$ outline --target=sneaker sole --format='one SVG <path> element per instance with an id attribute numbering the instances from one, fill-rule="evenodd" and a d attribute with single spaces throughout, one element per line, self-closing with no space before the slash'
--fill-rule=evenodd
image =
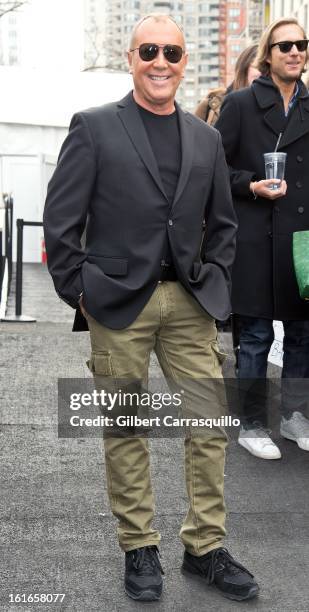
<path id="1" fill-rule="evenodd" d="M 205 583 L 205 578 L 199 574 L 196 573 L 182 566 L 181 571 L 182 575 L 188 576 L 192 579 L 198 581 L 199 583 L 203 582 L 207 587 L 211 587 L 220 593 L 224 597 L 228 599 L 239 601 L 243 601 L 252 599 L 258 595 L 260 589 L 258 585 L 253 585 L 245 595 L 239 595 L 226 592 L 220 589 L 217 585 L 213 583 L 209 585 Z"/>
<path id="2" fill-rule="evenodd" d="M 280 429 L 280 435 L 284 438 L 289 440 L 295 442 L 300 449 L 308 452 L 308 449 L 304 448 L 303 447 L 299 445 L 297 438 L 291 434 L 290 433 L 286 433 Z"/>
<path id="3" fill-rule="evenodd" d="M 131 599 L 139 601 L 157 601 L 160 599 L 162 592 L 162 588 L 160 592 L 156 592 L 150 589 L 144 591 L 138 594 L 131 591 L 125 587 L 125 592 Z"/>
<path id="4" fill-rule="evenodd" d="M 246 450 L 252 455 L 258 458 L 269 460 L 277 460 L 282 458 L 282 456 L 280 452 L 275 456 L 271 456 L 267 455 L 267 456 L 257 452 L 255 452 L 243 441 L 245 440 L 239 440 L 238 438 L 238 444 Z"/>

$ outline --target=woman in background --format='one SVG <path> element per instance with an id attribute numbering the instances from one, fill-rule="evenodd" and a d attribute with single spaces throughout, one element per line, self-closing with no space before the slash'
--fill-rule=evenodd
<path id="1" fill-rule="evenodd" d="M 219 116 L 221 106 L 225 95 L 232 91 L 244 88 L 250 86 L 253 80 L 259 77 L 260 73 L 254 66 L 254 62 L 256 55 L 258 45 L 255 43 L 244 49 L 238 58 L 235 67 L 235 75 L 232 84 L 226 88 L 223 87 L 210 90 L 207 97 L 200 102 L 196 109 L 195 114 L 210 125 L 214 125 Z"/>

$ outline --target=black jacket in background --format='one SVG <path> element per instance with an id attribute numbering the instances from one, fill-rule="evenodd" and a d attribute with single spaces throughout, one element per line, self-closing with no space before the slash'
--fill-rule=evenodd
<path id="1" fill-rule="evenodd" d="M 269 77 L 260 77 L 252 83 L 251 87 L 231 93 L 224 100 L 216 127 L 220 131 L 230 172 L 232 194 L 239 225 L 237 236 L 236 259 L 233 267 L 232 286 L 232 309 L 236 314 L 282 320 L 300 320 L 309 318 L 309 304 L 300 298 L 292 261 L 292 235 L 294 231 L 309 230 L 309 95 L 303 83 L 299 82 L 300 89 L 298 98 L 287 119 L 284 114 L 283 103 L 279 90 Z M 265 174 L 263 153 L 274 151 L 280 132 L 284 132 L 278 150 L 287 153 L 286 173 L 287 195 L 274 201 L 263 198 L 254 199 L 248 187 L 251 181 L 265 179 Z"/>

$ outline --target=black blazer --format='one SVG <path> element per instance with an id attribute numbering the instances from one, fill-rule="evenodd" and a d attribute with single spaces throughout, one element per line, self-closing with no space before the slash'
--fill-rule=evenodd
<path id="1" fill-rule="evenodd" d="M 63 300 L 75 308 L 82 290 L 85 309 L 100 323 L 112 329 L 125 328 L 133 322 L 149 299 L 157 284 L 161 272 L 160 263 L 167 231 L 179 280 L 183 285 L 214 318 L 225 319 L 230 313 L 230 270 L 234 256 L 236 223 L 231 199 L 227 167 L 219 133 L 191 114 L 184 112 L 178 107 L 182 152 L 181 170 L 173 203 L 170 207 L 159 172 L 137 105 L 131 92 L 121 101 L 78 113 L 72 119 L 68 135 L 61 149 L 57 167 L 49 184 L 44 216 L 45 237 L 49 270 L 53 278 L 56 290 Z M 87 328 L 78 308 L 75 329 Z M 84 248 L 80 243 L 85 229 Z M 206 221 L 205 237 L 203 230 Z"/>

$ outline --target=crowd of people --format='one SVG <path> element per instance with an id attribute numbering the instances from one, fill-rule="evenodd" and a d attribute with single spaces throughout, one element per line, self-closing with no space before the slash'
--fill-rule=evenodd
<path id="1" fill-rule="evenodd" d="M 188 60 L 183 31 L 170 15 L 153 14 L 145 16 L 134 26 L 127 55 L 135 87 L 123 100 L 75 114 L 60 152 L 57 167 L 49 185 L 44 215 L 45 235 L 49 269 L 59 296 L 76 310 L 74 330 L 90 330 L 91 348 L 90 370 L 96 376 L 115 384 L 115 380 L 146 381 L 151 350 L 155 350 L 161 367 L 170 384 L 182 384 L 188 405 L 207 411 L 207 380 L 222 380 L 222 355 L 217 343 L 216 320 L 225 320 L 232 311 L 239 328 L 238 376 L 244 413 L 238 442 L 252 454 L 265 459 L 280 458 L 280 451 L 266 430 L 266 379 L 267 357 L 273 338 L 273 319 L 284 322 L 284 342 L 281 435 L 296 442 L 301 449 L 309 451 L 309 422 L 304 413 L 308 400 L 303 386 L 295 383 L 309 378 L 309 304 L 299 296 L 292 260 L 292 232 L 309 229 L 309 174 L 306 169 L 309 152 L 309 95 L 301 79 L 306 64 L 308 42 L 304 30 L 295 19 L 281 19 L 268 26 L 258 45 L 253 45 L 240 56 L 232 86 L 212 92 L 197 108 L 198 117 L 182 110 L 174 99 Z M 254 598 L 260 589 L 252 573 L 232 557 L 225 547 L 224 460 L 227 439 L 224 429 L 219 425 L 201 434 L 188 426 L 185 437 L 185 473 L 189 505 L 180 533 L 184 549 L 182 571 L 215 586 L 227 597 L 239 601 Z M 130 427 L 119 436 L 104 433 L 106 473 L 111 510 L 118 519 L 118 539 L 125 556 L 125 591 L 129 597 L 141 601 L 159 600 L 163 589 L 162 570 L 158 549 L 160 534 L 153 526 L 154 506 L 151 483 L 148 439 Z M 263 154 L 279 150 L 287 153 L 285 179 L 265 178 Z M 211 407 L 212 415 L 219 416 L 221 407 L 218 395 Z"/>

